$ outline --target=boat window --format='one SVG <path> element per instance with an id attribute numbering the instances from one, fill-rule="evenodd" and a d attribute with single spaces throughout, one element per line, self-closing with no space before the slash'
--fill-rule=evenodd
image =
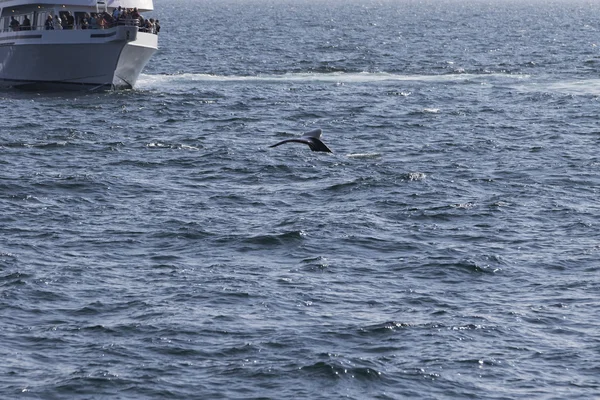
<path id="1" fill-rule="evenodd" d="M 102 12 L 106 12 L 108 11 L 107 4 L 105 1 L 97 1 L 96 6 L 96 12 L 98 13 Z"/>
<path id="2" fill-rule="evenodd" d="M 45 24 L 48 13 L 49 12 L 43 11 L 38 13 L 37 14 L 36 25 L 38 28 L 36 29 L 43 29 L 45 28 Z"/>
<path id="3" fill-rule="evenodd" d="M 77 29 L 80 29 L 81 19 L 82 21 L 83 17 L 88 13 L 84 12 L 75 12 L 74 15 L 75 20 L 75 24 L 77 27 Z"/>
<path id="4" fill-rule="evenodd" d="M 20 30 L 30 30 L 35 29 L 35 25 L 33 21 L 35 21 L 33 13 L 28 13 L 17 16 L 16 18 L 20 25 Z M 25 19 L 26 16 L 29 20 L 30 24 L 28 29 L 23 28 L 23 23 Z"/>
<path id="5" fill-rule="evenodd" d="M 63 28 L 64 29 L 75 29 L 75 26 L 77 22 L 73 16 L 73 24 L 69 23 L 69 15 L 72 15 L 69 11 L 60 11 L 59 14 Z"/>

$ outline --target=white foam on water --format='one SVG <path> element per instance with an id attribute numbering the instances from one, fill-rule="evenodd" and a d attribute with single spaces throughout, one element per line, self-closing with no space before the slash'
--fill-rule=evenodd
<path id="1" fill-rule="evenodd" d="M 600 79 L 590 79 L 586 80 L 582 80 L 564 81 L 554 82 L 547 84 L 539 84 L 534 86 L 530 86 L 529 89 L 533 89 L 536 91 L 548 91 L 571 95 L 591 95 L 600 96 Z"/>
<path id="2" fill-rule="evenodd" d="M 381 157 L 381 153 L 350 153 L 352 154 L 348 154 L 347 157 L 352 158 L 377 158 Z"/>
<path id="3" fill-rule="evenodd" d="M 467 74 L 463 73 L 436 75 L 410 75 L 379 72 L 374 73 L 370 72 L 348 73 L 343 72 L 321 73 L 293 73 L 247 76 L 234 76 L 188 73 L 169 75 L 153 75 L 141 74 L 136 85 L 141 89 L 156 89 L 184 84 L 189 84 L 195 82 L 257 82 L 274 83 L 285 82 L 308 83 L 312 82 L 349 83 L 361 83 L 399 81 L 454 82 L 452 81 L 483 80 L 490 78 L 521 79 L 529 77 L 525 75 L 498 74 Z"/>

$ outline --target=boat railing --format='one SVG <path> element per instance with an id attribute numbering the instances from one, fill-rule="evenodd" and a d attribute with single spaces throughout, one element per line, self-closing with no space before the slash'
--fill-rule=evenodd
<path id="1" fill-rule="evenodd" d="M 140 22 L 139 19 L 119 19 L 116 21 L 117 22 L 112 24 L 113 26 L 117 25 L 134 26 L 140 26 Z"/>
<path id="2" fill-rule="evenodd" d="M 36 26 L 32 25 L 31 27 L 27 28 L 21 28 L 16 30 L 11 28 L 5 29 L 0 29 L 0 33 L 14 32 L 33 31 L 37 31 L 42 30 L 45 28 L 42 26 Z"/>
<path id="3" fill-rule="evenodd" d="M 149 32 L 156 33 L 153 29 L 149 29 L 144 26 L 140 26 L 140 21 L 137 19 L 120 19 L 115 22 L 103 25 L 89 26 L 84 28 L 82 24 L 77 24 L 71 28 L 66 27 L 61 29 L 51 28 L 47 28 L 46 25 L 33 25 L 29 27 L 20 27 L 16 30 L 11 28 L 5 29 L 0 29 L 0 33 L 15 32 L 39 31 L 52 30 L 62 30 L 66 31 L 77 30 L 102 30 L 109 29 L 113 28 L 117 26 L 136 26 L 140 32 Z"/>

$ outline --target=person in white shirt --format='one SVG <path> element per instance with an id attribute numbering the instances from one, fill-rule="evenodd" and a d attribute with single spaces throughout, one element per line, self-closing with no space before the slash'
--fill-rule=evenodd
<path id="1" fill-rule="evenodd" d="M 55 30 L 63 30 L 62 21 L 58 13 L 57 12 L 53 19 L 54 27 Z"/>
<path id="2" fill-rule="evenodd" d="M 114 9 L 112 15 L 115 20 L 117 20 L 119 17 L 121 13 L 121 6 L 118 6 L 120 7 Z"/>

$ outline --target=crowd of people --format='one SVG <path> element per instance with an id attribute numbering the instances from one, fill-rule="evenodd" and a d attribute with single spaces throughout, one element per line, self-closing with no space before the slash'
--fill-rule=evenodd
<path id="1" fill-rule="evenodd" d="M 160 25 L 159 20 L 155 20 L 152 18 L 146 19 L 139 13 L 137 8 L 127 9 L 120 6 L 114 9 L 111 17 L 114 23 L 118 25 L 136 25 L 140 27 L 140 31 L 152 33 L 157 34 L 160 32 Z"/>
<path id="2" fill-rule="evenodd" d="M 137 8 L 126 9 L 120 6 L 113 10 L 112 14 L 107 12 L 91 13 L 86 13 L 76 22 L 74 17 L 70 11 L 63 11 L 54 15 L 48 15 L 44 25 L 45 30 L 91 29 L 105 29 L 113 27 L 117 25 L 129 25 L 138 26 L 140 31 L 156 34 L 160 33 L 160 25 L 159 21 L 152 18 L 146 19 L 139 12 Z M 31 30 L 31 23 L 26 15 L 21 23 L 15 17 L 11 17 L 10 27 L 13 31 L 26 30 Z"/>

